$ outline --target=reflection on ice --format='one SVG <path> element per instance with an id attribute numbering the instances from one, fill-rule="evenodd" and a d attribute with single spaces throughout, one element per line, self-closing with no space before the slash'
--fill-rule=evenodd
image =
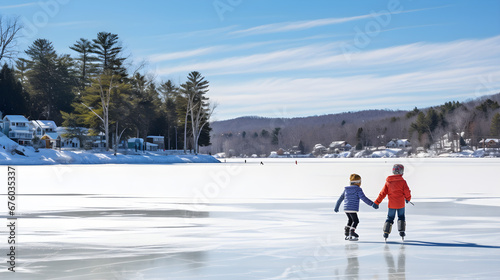
<path id="1" fill-rule="evenodd" d="M 405 280 L 406 278 L 406 270 L 405 272 L 406 263 L 405 246 L 403 243 L 400 247 L 398 253 L 397 266 L 395 263 L 394 258 L 391 252 L 389 245 L 386 244 L 384 248 L 384 254 L 388 269 L 388 279 L 395 280 Z"/>
<path id="2" fill-rule="evenodd" d="M 346 246 L 345 244 L 345 249 L 347 260 L 347 266 L 345 271 L 346 279 L 360 279 L 359 276 L 359 271 L 358 250 L 358 244 L 347 244 Z"/>

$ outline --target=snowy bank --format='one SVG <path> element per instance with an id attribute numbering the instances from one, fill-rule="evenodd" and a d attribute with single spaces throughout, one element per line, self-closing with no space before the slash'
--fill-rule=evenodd
<path id="1" fill-rule="evenodd" d="M 136 154 L 132 155 L 118 154 L 115 156 L 113 152 L 101 152 L 97 153 L 85 151 L 71 151 L 47 149 L 41 149 L 37 152 L 31 147 L 20 146 L 4 135 L 0 135 L 0 165 L 40 165 L 63 164 L 161 164 L 184 163 L 218 163 L 219 161 L 213 157 L 208 155 L 164 155 L 157 153 L 147 152 L 143 154 Z"/>

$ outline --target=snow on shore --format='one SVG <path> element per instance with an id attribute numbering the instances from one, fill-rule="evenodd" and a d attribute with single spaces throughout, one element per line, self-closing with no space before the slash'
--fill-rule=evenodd
<path id="1" fill-rule="evenodd" d="M 131 155 L 119 154 L 115 156 L 112 151 L 106 152 L 101 152 L 97 153 L 84 151 L 74 151 L 46 149 L 39 149 L 39 152 L 35 152 L 34 148 L 28 147 L 20 146 L 4 135 L 0 135 L 0 164 L 21 165 L 40 165 L 63 164 L 160 164 L 183 163 L 216 163 L 220 161 L 209 155 L 165 155 L 158 153 L 147 152 L 142 154 L 140 153 Z M 23 155 L 16 152 L 21 152 Z"/>

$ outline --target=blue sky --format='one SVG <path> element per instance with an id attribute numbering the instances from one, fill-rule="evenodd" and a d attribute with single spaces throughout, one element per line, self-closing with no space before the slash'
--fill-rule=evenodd
<path id="1" fill-rule="evenodd" d="M 18 45 L 22 52 L 38 37 L 52 41 L 58 53 L 76 54 L 68 48 L 80 38 L 94 39 L 99 31 L 105 31 L 118 34 L 131 64 L 131 70 L 145 61 L 146 65 L 141 71 L 160 82 L 170 79 L 177 84 L 184 82 L 189 72 L 198 71 L 210 81 L 209 98 L 219 104 L 214 119 L 221 120 L 242 116 L 295 117 L 374 109 L 410 109 L 441 104 L 448 101 L 460 101 L 500 92 L 500 1 L 441 1 L 409 0 L 359 1 L 293 1 L 235 0 L 131 1 L 117 0 L 95 1 L 60 0 L 14 1 L 0 0 L 0 13 L 5 16 L 18 16 L 25 27 Z"/>

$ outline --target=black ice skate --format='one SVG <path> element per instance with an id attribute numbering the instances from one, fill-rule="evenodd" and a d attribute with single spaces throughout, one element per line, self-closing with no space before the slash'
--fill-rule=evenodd
<path id="1" fill-rule="evenodd" d="M 351 241 L 357 241 L 359 240 L 359 236 L 356 232 L 355 234 L 355 228 L 351 228 L 349 234 L 348 240 Z"/>
<path id="2" fill-rule="evenodd" d="M 345 226 L 345 240 L 348 240 L 349 238 L 350 232 L 350 228 L 349 226 Z"/>
<path id="3" fill-rule="evenodd" d="M 405 235 L 406 222 L 404 221 L 398 220 L 398 230 L 401 237 L 404 242 L 404 238 L 406 234 Z"/>
<path id="4" fill-rule="evenodd" d="M 383 235 L 383 236 L 385 239 L 386 242 L 388 237 L 391 232 L 393 223 L 391 222 L 385 222 L 383 229 L 384 234 Z"/>

